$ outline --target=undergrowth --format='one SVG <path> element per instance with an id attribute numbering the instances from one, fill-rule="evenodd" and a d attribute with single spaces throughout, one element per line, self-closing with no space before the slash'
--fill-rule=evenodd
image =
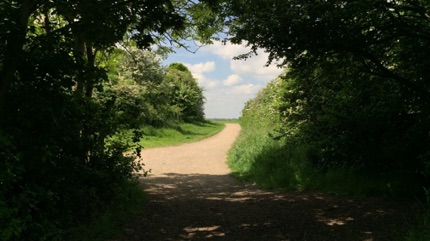
<path id="1" fill-rule="evenodd" d="M 146 198 L 144 191 L 137 180 L 129 180 L 115 187 L 113 200 L 108 207 L 99 212 L 91 218 L 91 222 L 71 231 L 67 240 L 74 241 L 96 241 L 109 240 L 121 235 L 121 224 L 126 222 L 131 215 L 142 210 L 145 206 Z M 206 121 L 204 122 L 182 123 L 163 128 L 147 127 L 143 127 L 141 131 L 143 133 L 139 144 L 147 148 L 173 145 L 188 142 L 197 141 L 206 137 L 214 135 L 223 129 L 224 125 L 223 122 L 213 121 Z M 133 131 L 129 130 L 115 137 L 114 140 L 128 140 L 133 135 Z"/>
<path id="2" fill-rule="evenodd" d="M 244 180 L 250 181 L 267 188 L 278 189 L 310 190 L 343 195 L 376 196 L 396 196 L 409 195 L 417 190 L 408 190 L 414 180 L 404 180 L 399 180 L 395 174 L 387 174 L 376 178 L 362 173 L 350 167 L 339 167 L 322 170 L 312 165 L 309 159 L 310 147 L 298 139 L 281 136 L 278 131 L 281 124 L 278 113 L 275 107 L 279 97 L 279 83 L 274 81 L 261 91 L 255 99 L 249 101 L 244 108 L 240 121 L 242 128 L 240 135 L 228 154 L 228 164 L 235 175 Z"/>
<path id="3" fill-rule="evenodd" d="M 93 216 L 91 222 L 81 226 L 80 228 L 71 231 L 68 240 L 71 241 L 98 241 L 111 240 L 116 237 L 120 236 L 122 232 L 121 228 L 121 224 L 126 222 L 128 218 L 137 212 L 141 212 L 144 207 L 147 199 L 142 187 L 137 180 L 130 180 L 122 183 L 115 188 L 115 195 L 110 205 L 101 212 Z"/>
<path id="4" fill-rule="evenodd" d="M 275 80 L 259 93 L 256 98 L 249 101 L 244 108 L 240 122 L 242 129 L 240 135 L 228 154 L 228 163 L 234 175 L 243 180 L 253 182 L 263 187 L 273 189 L 308 190 L 339 195 L 360 196 L 409 197 L 419 196 L 422 191 L 416 189 L 420 187 L 419 180 L 401 170 L 396 172 L 392 171 L 377 176 L 359 171 L 353 167 L 336 167 L 321 169 L 312 164 L 309 157 L 312 149 L 309 144 L 295 138 L 291 138 L 278 132 L 281 121 L 275 107 L 279 97 L 279 83 Z M 430 240 L 430 192 L 426 191 L 427 201 L 418 208 L 419 213 L 415 221 L 405 221 L 409 231 L 405 234 L 398 234 L 399 240 L 414 241 L 421 241 Z M 292 125 L 292 132 L 296 131 Z"/>
<path id="5" fill-rule="evenodd" d="M 413 223 L 408 225 L 408 230 L 409 230 L 404 236 L 403 235 L 401 240 L 406 241 L 426 241 L 430 240 L 430 190 L 425 189 L 426 196 L 426 200 L 424 202 L 420 202 L 420 206 L 419 206 L 417 215 L 416 216 L 416 221 Z"/>

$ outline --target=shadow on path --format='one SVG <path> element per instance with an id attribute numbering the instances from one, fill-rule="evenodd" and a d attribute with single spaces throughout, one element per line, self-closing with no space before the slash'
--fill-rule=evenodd
<path id="1" fill-rule="evenodd" d="M 124 230 L 128 240 L 167 241 L 196 240 L 212 240 L 289 241 L 308 240 L 313 241 L 336 240 L 343 241 L 366 240 L 394 240 L 390 233 L 402 230 L 403 215 L 409 211 L 410 205 L 406 202 L 364 198 L 348 198 L 304 192 L 276 192 L 261 190 L 250 184 L 240 183 L 229 175 L 180 174 L 171 173 L 142 179 L 150 199 L 144 214 L 137 215 Z"/>

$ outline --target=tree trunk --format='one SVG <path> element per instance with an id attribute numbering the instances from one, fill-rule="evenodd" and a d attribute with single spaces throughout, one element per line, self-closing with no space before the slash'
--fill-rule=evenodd
<path id="1" fill-rule="evenodd" d="M 96 51 L 95 49 L 94 51 L 91 43 L 87 43 L 86 45 L 86 49 L 87 55 L 88 64 L 91 68 L 95 67 L 95 63 Z M 94 80 L 87 80 L 85 88 L 85 95 L 88 97 L 92 97 L 93 90 L 94 88 Z"/>
<path id="2" fill-rule="evenodd" d="M 75 36 L 75 47 L 74 52 L 76 59 L 81 60 L 83 60 L 85 56 L 85 43 L 81 36 Z M 82 93 L 84 89 L 84 84 L 85 80 L 81 77 L 83 76 L 78 76 L 76 80 L 76 93 Z"/>
<path id="3" fill-rule="evenodd" d="M 5 113 L 4 108 L 6 104 L 7 100 L 7 95 L 12 83 L 19 64 L 21 62 L 23 53 L 23 46 L 25 42 L 25 39 L 28 25 L 29 17 L 34 9 L 34 1 L 30 0 L 23 0 L 18 11 L 19 15 L 16 20 L 16 26 L 11 26 L 6 47 L 5 57 L 2 61 L 3 69 L 0 73 L 0 126 L 5 117 Z"/>

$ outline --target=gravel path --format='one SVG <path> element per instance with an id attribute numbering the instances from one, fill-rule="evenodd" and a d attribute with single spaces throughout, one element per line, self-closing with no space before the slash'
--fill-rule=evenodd
<path id="1" fill-rule="evenodd" d="M 150 198 L 144 213 L 138 214 L 125 226 L 123 240 L 160 241 L 210 240 L 253 241 L 317 241 L 332 240 L 347 241 L 364 240 L 369 241 L 384 240 L 393 241 L 392 233 L 403 230 L 406 215 L 411 211 L 410 202 L 363 198 L 349 198 L 306 192 L 282 192 L 262 190 L 251 184 L 239 182 L 229 175 L 229 170 L 225 164 L 227 152 L 241 129 L 238 124 L 227 124 L 225 129 L 217 135 L 199 142 L 171 147 L 150 149 L 143 151 L 142 155 L 147 168 L 152 170 L 148 177 L 141 179 Z"/>

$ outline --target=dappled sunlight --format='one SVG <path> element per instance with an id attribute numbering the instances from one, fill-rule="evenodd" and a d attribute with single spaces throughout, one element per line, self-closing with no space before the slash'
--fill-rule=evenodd
<path id="1" fill-rule="evenodd" d="M 363 198 L 350 198 L 305 191 L 286 191 L 264 190 L 251 183 L 240 182 L 234 178 L 225 164 L 226 151 L 231 145 L 239 130 L 237 125 L 227 125 L 226 129 L 234 128 L 230 134 L 225 131 L 214 137 L 198 143 L 143 151 L 142 156 L 148 168 L 153 170 L 147 177 L 140 179 L 149 198 L 145 211 L 137 216 L 127 228 L 127 241 L 139 241 L 143 240 L 163 241 L 212 240 L 243 241 L 319 241 L 392 240 L 392 227 L 396 230 L 403 228 L 403 220 L 398 220 L 399 212 L 405 213 L 405 204 L 387 200 Z"/>
<path id="2" fill-rule="evenodd" d="M 192 239 L 198 237 L 210 238 L 217 237 L 222 237 L 226 236 L 224 232 L 220 232 L 219 229 L 222 227 L 220 226 L 213 226 L 209 227 L 188 227 L 184 228 L 184 231 L 187 233 L 180 236 L 187 239 Z"/>
<path id="3" fill-rule="evenodd" d="M 355 219 L 351 217 L 344 217 L 346 218 L 330 219 L 322 218 L 318 220 L 324 223 L 329 226 L 340 225 L 346 225 L 349 221 L 353 221 Z"/>
<path id="4" fill-rule="evenodd" d="M 239 182 L 230 175 L 187 174 L 169 173 L 141 179 L 151 200 L 148 204 L 147 211 L 139 219 L 140 224 L 132 229 L 136 236 L 145 237 L 149 240 L 266 240 L 274 241 L 313 240 L 391 240 L 391 229 L 387 231 L 387 222 L 395 227 L 401 227 L 402 220 L 396 220 L 396 204 L 371 199 L 367 202 L 356 198 L 340 198 L 333 196 L 307 192 L 295 191 L 286 192 L 262 190 L 252 184 Z"/>

